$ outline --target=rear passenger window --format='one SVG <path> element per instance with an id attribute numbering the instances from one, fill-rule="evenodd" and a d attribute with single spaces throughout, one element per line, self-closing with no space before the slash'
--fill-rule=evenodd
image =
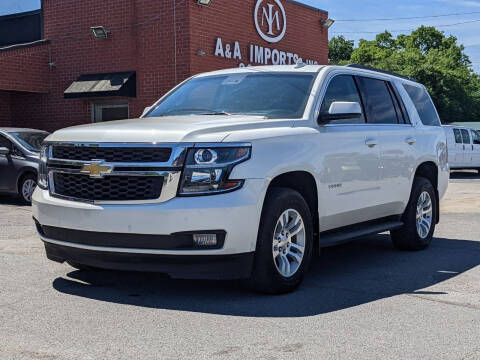
<path id="1" fill-rule="evenodd" d="M 397 113 L 393 102 L 391 93 L 386 82 L 385 81 L 371 78 L 362 77 L 358 77 L 358 82 L 363 100 L 364 100 L 365 110 L 368 123 L 383 124 L 397 124 L 398 122 Z"/>
<path id="2" fill-rule="evenodd" d="M 453 129 L 455 137 L 455 140 L 457 144 L 461 144 L 463 143 L 462 136 L 462 135 L 459 129 Z"/>
<path id="3" fill-rule="evenodd" d="M 334 77 L 328 86 L 320 111 L 321 114 L 327 114 L 333 102 L 356 102 L 361 104 L 361 100 L 353 77 L 349 75 L 341 75 Z M 362 113 L 362 116 L 358 118 L 350 119 L 333 120 L 328 123 L 332 124 L 340 124 L 365 123 L 365 119 Z"/>
<path id="4" fill-rule="evenodd" d="M 413 102 L 423 124 L 429 126 L 441 126 L 441 122 L 439 118 L 434 105 L 425 89 L 420 87 L 404 84 L 404 87 Z"/>
<path id="5" fill-rule="evenodd" d="M 464 144 L 468 144 L 472 143 L 470 141 L 470 135 L 468 130 L 461 129 L 463 130 L 461 130 L 462 134 L 463 142 Z"/>

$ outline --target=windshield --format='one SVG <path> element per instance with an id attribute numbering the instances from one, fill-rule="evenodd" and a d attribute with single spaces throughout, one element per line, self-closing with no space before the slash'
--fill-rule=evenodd
<path id="1" fill-rule="evenodd" d="M 242 73 L 236 74 L 195 78 L 188 81 L 177 89 L 149 112 L 145 117 L 152 117 L 182 115 L 234 115 L 238 114 L 247 115 L 260 115 L 269 118 L 302 118 L 316 74 L 312 73 L 293 74 L 279 73 Z"/>
<path id="2" fill-rule="evenodd" d="M 13 132 L 9 134 L 11 135 L 22 145 L 28 150 L 36 152 L 39 152 L 44 139 L 48 136 L 48 132 Z"/>

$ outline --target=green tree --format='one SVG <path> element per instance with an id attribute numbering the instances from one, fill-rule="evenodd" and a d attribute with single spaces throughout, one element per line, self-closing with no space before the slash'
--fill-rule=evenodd
<path id="1" fill-rule="evenodd" d="M 346 40 L 344 36 L 338 36 L 332 38 L 329 42 L 329 63 L 334 64 L 338 64 L 343 62 L 347 62 L 349 61 L 354 50 L 354 40 Z"/>
<path id="2" fill-rule="evenodd" d="M 435 28 L 422 26 L 409 35 L 400 35 L 395 39 L 390 32 L 379 33 L 373 41 L 360 40 L 359 45 L 353 52 L 351 56 L 351 61 L 402 74 L 408 76 L 425 85 L 431 94 L 444 123 L 458 121 L 480 121 L 480 77 L 472 70 L 470 61 L 464 50 L 463 45 L 458 45 L 456 37 L 452 36 L 447 37 Z"/>

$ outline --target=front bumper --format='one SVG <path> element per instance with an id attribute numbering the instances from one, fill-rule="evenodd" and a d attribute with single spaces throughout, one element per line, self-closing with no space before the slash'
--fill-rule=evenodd
<path id="1" fill-rule="evenodd" d="M 80 234 L 94 233 L 97 240 L 104 232 L 110 243 L 105 243 L 102 238 L 96 245 L 95 240 L 83 241 L 64 238 L 60 241 L 48 237 L 39 230 L 39 235 L 45 244 L 48 257 L 57 261 L 72 261 L 97 267 L 123 270 L 158 271 L 185 278 L 238 278 L 250 273 L 251 255 L 255 251 L 257 235 L 266 187 L 265 179 L 248 179 L 241 190 L 226 194 L 200 197 L 177 197 L 167 202 L 154 204 L 98 205 L 66 200 L 53 197 L 47 191 L 37 188 L 33 196 L 32 203 L 33 216 L 40 226 L 44 226 L 72 230 L 78 230 Z M 140 239 L 150 235 L 161 237 L 164 245 L 167 237 L 180 233 L 222 231 L 225 235 L 222 248 L 210 249 L 177 248 L 162 245 L 149 247 Z M 112 244 L 112 234 L 123 234 L 128 235 L 117 244 Z M 209 271 L 200 270 L 209 267 Z"/>
<path id="2" fill-rule="evenodd" d="M 93 250 L 87 250 L 45 242 L 45 247 L 47 258 L 53 261 L 59 262 L 70 261 L 85 265 L 106 269 L 128 271 L 157 272 L 168 274 L 171 278 L 188 279 L 205 279 L 218 280 L 245 279 L 250 276 L 253 264 L 254 252 L 241 254 L 209 256 L 207 255 L 184 256 L 180 255 L 161 255 L 108 252 Z"/>

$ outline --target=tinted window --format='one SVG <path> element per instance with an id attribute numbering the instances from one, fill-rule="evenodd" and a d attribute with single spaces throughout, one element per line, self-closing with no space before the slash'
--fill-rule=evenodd
<path id="1" fill-rule="evenodd" d="M 397 124 L 398 122 L 397 115 L 390 92 L 385 81 L 371 78 L 358 77 L 359 84 L 363 99 L 364 99 L 365 110 L 367 117 L 367 123 L 384 124 Z"/>
<path id="2" fill-rule="evenodd" d="M 397 111 L 397 116 L 399 119 L 399 123 L 411 124 L 409 116 L 402 99 L 398 93 L 398 92 L 394 85 L 390 83 L 388 83 L 390 90 L 391 90 L 392 98 L 394 101 Z"/>
<path id="3" fill-rule="evenodd" d="M 178 88 L 145 116 L 154 117 L 174 115 L 215 115 L 223 113 L 264 116 L 268 118 L 302 118 L 316 74 L 305 73 L 301 74 L 267 73 L 260 73 L 256 72 L 193 78 Z"/>
<path id="4" fill-rule="evenodd" d="M 460 130 L 456 129 L 453 129 L 455 137 L 455 140 L 457 144 L 462 144 L 463 142 L 462 138 L 462 134 L 461 134 Z"/>
<path id="5" fill-rule="evenodd" d="M 12 145 L 11 141 L 5 138 L 4 136 L 0 135 L 0 147 L 5 147 L 9 149 L 12 149 Z"/>
<path id="6" fill-rule="evenodd" d="M 472 143 L 470 141 L 470 135 L 468 130 L 461 129 L 463 130 L 461 130 L 462 134 L 463 142 L 464 144 L 468 144 Z"/>
<path id="7" fill-rule="evenodd" d="M 416 108 L 421 120 L 424 125 L 431 126 L 441 126 L 441 122 L 436 111 L 435 107 L 428 94 L 426 90 L 422 88 L 410 85 L 404 84 L 405 89 L 409 95 Z"/>
<path id="8" fill-rule="evenodd" d="M 320 110 L 320 114 L 328 114 L 330 107 L 333 102 L 356 102 L 361 104 L 361 100 L 353 77 L 348 75 L 340 75 L 333 78 L 328 87 Z M 362 113 L 362 116 L 358 118 L 348 119 L 333 120 L 328 123 L 338 124 L 341 123 L 349 124 L 354 123 L 365 123 L 365 119 Z"/>
<path id="9" fill-rule="evenodd" d="M 472 131 L 473 139 L 473 143 L 476 144 L 480 145 L 480 133 L 475 131 Z"/>

